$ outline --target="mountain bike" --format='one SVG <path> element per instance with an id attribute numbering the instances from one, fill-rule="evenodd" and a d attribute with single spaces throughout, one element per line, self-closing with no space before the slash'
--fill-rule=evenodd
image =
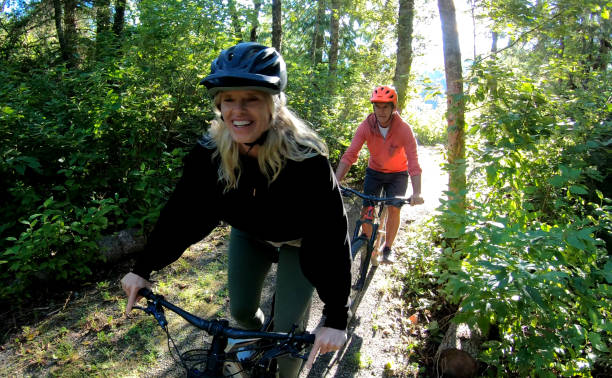
<path id="1" fill-rule="evenodd" d="M 147 289 L 140 289 L 139 294 L 147 299 L 147 307 L 133 306 L 153 316 L 168 337 L 168 345 L 170 352 L 174 348 L 178 356 L 179 362 L 186 371 L 188 377 L 202 377 L 215 378 L 219 377 L 254 378 L 264 378 L 277 377 L 276 358 L 287 355 L 306 360 L 305 349 L 314 343 L 315 335 L 308 332 L 295 332 L 296 325 L 289 333 L 271 332 L 273 320 L 270 316 L 260 331 L 251 331 L 230 327 L 228 320 L 222 319 L 207 320 L 194 315 L 165 300 L 162 295 L 155 294 Z M 168 323 L 164 314 L 164 308 L 173 311 L 192 325 L 206 332 L 212 337 L 212 341 L 203 348 L 190 350 L 181 353 L 172 339 L 167 327 Z"/>
<path id="2" fill-rule="evenodd" d="M 351 253 L 353 261 L 351 269 L 352 284 L 351 285 L 351 301 L 349 322 L 352 320 L 367 288 L 378 266 L 378 252 L 385 246 L 386 236 L 387 205 L 393 201 L 400 201 L 405 204 L 410 204 L 410 198 L 400 197 L 387 197 L 389 198 L 371 196 L 347 187 L 341 186 L 340 188 L 343 196 L 348 197 L 355 195 L 362 199 L 369 201 L 373 204 L 362 209 L 360 218 L 356 221 L 353 233 L 351 239 Z M 367 233 L 363 228 L 364 225 L 369 225 L 369 237 Z"/>

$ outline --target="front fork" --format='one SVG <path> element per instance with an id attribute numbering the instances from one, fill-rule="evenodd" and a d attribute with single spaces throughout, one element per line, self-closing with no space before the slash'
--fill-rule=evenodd
<path id="1" fill-rule="evenodd" d="M 375 245 L 377 238 L 371 236 L 376 235 L 379 231 L 379 224 L 374 224 L 372 219 L 362 218 L 357 221 L 352 240 L 354 241 L 362 238 L 366 246 L 367 253 L 362 257 L 361 266 L 361 277 L 364 278 L 370 263 L 374 266 L 378 266 L 378 253 Z M 369 226 L 370 233 L 364 232 L 364 224 Z"/>
<path id="2" fill-rule="evenodd" d="M 375 214 L 377 210 L 375 206 L 368 206 L 363 208 L 362 207 L 360 218 L 358 221 L 354 232 L 353 239 L 354 240 L 364 234 L 366 235 L 367 249 L 372 258 L 372 265 L 377 266 L 378 264 L 378 260 L 377 256 L 382 249 L 383 245 L 379 245 L 386 239 L 386 227 L 380 227 L 381 223 L 374 224 Z M 381 207 L 378 214 L 380 222 L 386 222 L 386 215 L 385 208 Z"/>

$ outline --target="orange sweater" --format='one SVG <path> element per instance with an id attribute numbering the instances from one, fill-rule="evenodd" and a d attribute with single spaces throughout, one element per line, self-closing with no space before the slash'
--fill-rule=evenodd
<path id="1" fill-rule="evenodd" d="M 422 171 L 418 161 L 417 148 L 416 140 L 409 125 L 401 119 L 400 114 L 395 111 L 386 138 L 383 137 L 378 128 L 375 115 L 372 113 L 360 124 L 350 145 L 340 160 L 350 165 L 356 162 L 360 151 L 365 141 L 366 142 L 370 155 L 368 166 L 372 169 L 380 172 L 389 173 L 399 172 L 408 170 L 410 176 L 420 175 Z"/>

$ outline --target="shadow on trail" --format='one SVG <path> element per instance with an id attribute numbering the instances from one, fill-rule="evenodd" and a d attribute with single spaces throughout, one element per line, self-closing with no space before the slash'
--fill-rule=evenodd
<path id="1" fill-rule="evenodd" d="M 331 377 L 353 377 L 360 369 L 360 362 L 356 355 L 361 349 L 363 344 L 363 338 L 351 331 L 345 347 L 334 353 L 329 353 L 318 357 L 309 373 L 306 377 L 310 378 Z M 329 375 L 332 368 L 337 367 L 334 375 Z"/>
<path id="2" fill-rule="evenodd" d="M 355 332 L 361 324 L 362 318 L 356 313 L 347 330 L 348 339 L 343 348 L 334 353 L 329 353 L 318 357 L 311 370 L 306 377 L 312 378 L 317 377 L 333 377 L 342 378 L 353 377 L 360 369 L 362 364 L 367 363 L 367 361 L 362 361 L 362 355 L 360 352 L 363 346 L 363 338 Z M 363 289 L 358 297 L 358 301 L 360 302 L 367 291 L 377 269 L 377 267 L 372 267 L 365 280 Z M 359 303 L 356 310 L 359 311 Z M 334 374 L 331 370 L 335 370 Z"/>

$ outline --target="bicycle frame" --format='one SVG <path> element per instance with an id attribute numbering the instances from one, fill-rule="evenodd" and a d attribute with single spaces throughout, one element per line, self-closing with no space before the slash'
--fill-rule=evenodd
<path id="1" fill-rule="evenodd" d="M 361 258 L 357 282 L 353 285 L 352 289 L 356 292 L 352 298 L 351 311 L 354 316 L 354 314 L 363 294 L 364 288 L 372 277 L 378 264 L 377 261 L 372 259 L 373 253 L 379 249 L 385 241 L 386 233 L 386 215 L 387 205 L 393 201 L 401 200 L 405 203 L 409 203 L 409 199 L 401 197 L 394 198 L 389 196 L 389 198 L 370 196 L 350 188 L 340 186 L 343 196 L 350 196 L 355 195 L 365 200 L 368 200 L 374 203 L 370 214 L 361 214 L 360 218 L 356 221 L 351 240 L 351 248 L 352 258 L 355 259 L 365 243 L 366 248 L 366 252 L 359 254 Z M 369 237 L 362 233 L 362 226 L 366 224 L 372 228 Z"/>
<path id="2" fill-rule="evenodd" d="M 140 289 L 139 294 L 147 299 L 147 308 L 134 306 L 155 317 L 158 323 L 167 334 L 170 343 L 171 339 L 167 327 L 168 323 L 164 314 L 164 308 L 171 310 L 183 318 L 192 325 L 208 333 L 212 338 L 210 345 L 205 351 L 206 357 L 203 370 L 188 367 L 183 359 L 190 351 L 178 355 L 188 376 L 213 378 L 229 376 L 238 377 L 249 377 L 244 368 L 254 373 L 250 377 L 276 377 L 274 359 L 287 354 L 304 359 L 305 357 L 299 354 L 305 347 L 314 343 L 315 335 L 308 332 L 294 333 L 295 327 L 289 333 L 262 331 L 249 331 L 229 326 L 229 321 L 225 319 L 218 319 L 208 320 L 200 318 L 166 301 L 163 296 L 154 294 L 149 289 Z M 239 361 L 236 354 L 252 345 L 257 345 L 256 354 L 243 361 Z M 245 340 L 228 346 L 228 338 Z"/>

